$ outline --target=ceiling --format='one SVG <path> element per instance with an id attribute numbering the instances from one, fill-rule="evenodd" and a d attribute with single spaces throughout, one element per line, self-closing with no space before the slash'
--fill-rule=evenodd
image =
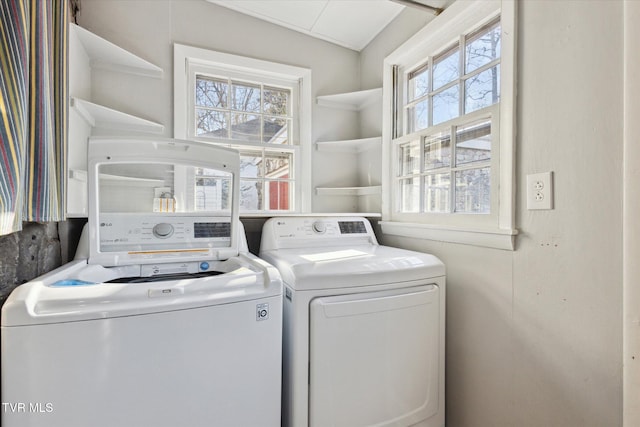
<path id="1" fill-rule="evenodd" d="M 362 49 L 406 7 L 390 0 L 206 0 L 212 3 L 321 39 L 358 51 Z M 440 0 L 433 0 L 428 3 L 439 8 L 446 1 Z M 431 14 L 429 12 L 415 9 L 417 13 Z"/>

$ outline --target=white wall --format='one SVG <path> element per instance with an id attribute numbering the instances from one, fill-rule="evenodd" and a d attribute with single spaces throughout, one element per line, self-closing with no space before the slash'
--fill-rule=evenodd
<path id="1" fill-rule="evenodd" d="M 383 243 L 437 254 L 447 264 L 447 426 L 560 426 L 564 427 L 613 426 L 622 424 L 622 282 L 623 14 L 622 2 L 557 0 L 553 2 L 518 1 L 518 49 L 517 226 L 520 231 L 515 252 L 389 236 L 383 236 Z M 555 209 L 551 211 L 527 211 L 523 184 L 528 173 L 555 171 Z M 361 64 L 381 64 L 384 41 L 377 40 L 361 54 Z M 362 82 L 382 82 L 382 69 L 361 65 Z M 406 36 L 403 27 L 392 27 L 379 37 L 401 43 Z"/>
<path id="2" fill-rule="evenodd" d="M 312 69 L 312 96 L 337 93 L 359 90 L 358 53 L 230 10 L 201 0 L 83 0 L 78 22 L 81 26 L 163 68 L 165 76 L 160 80 L 100 70 L 95 70 L 92 85 L 92 99 L 96 102 L 144 118 L 165 124 L 164 136 L 173 137 L 173 42 Z M 340 111 L 319 107 L 314 103 L 312 120 L 313 134 L 312 142 L 334 138 L 344 139 L 358 137 L 358 115 L 354 112 Z M 356 156 L 338 156 L 315 152 L 314 147 L 310 147 L 314 152 L 312 171 L 314 186 L 350 185 L 357 180 Z M 352 200 L 339 198 L 319 200 L 313 196 L 313 209 L 328 211 L 347 211 L 355 209 Z"/>
<path id="3" fill-rule="evenodd" d="M 640 180 L 640 102 L 640 51 L 637 46 L 637 42 L 640 38 L 640 2 L 627 0 L 625 6 L 625 87 L 624 186 L 624 349 L 623 357 L 624 369 L 624 427 L 640 426 L 640 262 L 640 222 L 637 217 L 640 210 L 640 190 L 638 184 Z"/>

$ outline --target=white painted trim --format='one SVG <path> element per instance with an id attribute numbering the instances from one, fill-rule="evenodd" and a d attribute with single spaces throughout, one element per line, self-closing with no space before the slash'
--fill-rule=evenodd
<path id="1" fill-rule="evenodd" d="M 298 136 L 299 153 L 298 162 L 294 170 L 296 186 L 295 202 L 295 210 L 301 212 L 310 212 L 311 208 L 312 183 L 311 170 L 311 158 L 313 149 L 311 120 L 312 114 L 311 69 L 299 67 L 219 52 L 175 43 L 174 48 L 174 138 L 183 139 L 189 139 L 188 123 L 189 119 L 189 74 L 191 65 L 199 65 L 229 69 L 242 73 L 266 75 L 271 78 L 290 81 L 295 80 L 299 81 L 298 99 L 297 99 L 299 111 L 298 120 L 299 131 Z M 227 142 L 233 145 L 233 140 Z"/>
<path id="2" fill-rule="evenodd" d="M 513 60 L 501 61 L 501 67 L 500 126 L 500 172 L 499 176 L 500 188 L 499 200 L 500 202 L 498 224 L 500 229 L 510 229 L 515 228 L 515 209 L 516 173 L 515 166 L 516 136 L 516 92 L 517 88 L 516 57 L 517 36 L 516 20 L 516 2 L 512 0 L 506 0 L 502 2 L 501 18 L 502 34 L 511 36 L 502 38 L 502 57 L 513 58 Z"/>
<path id="3" fill-rule="evenodd" d="M 489 229 L 453 228 L 454 227 L 412 223 L 388 221 L 380 221 L 383 234 L 420 239 L 439 241 L 491 248 L 511 251 L 515 249 L 515 237 L 518 233 L 517 230 Z"/>

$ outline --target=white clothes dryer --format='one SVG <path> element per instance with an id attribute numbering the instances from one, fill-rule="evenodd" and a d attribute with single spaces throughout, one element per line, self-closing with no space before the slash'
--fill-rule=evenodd
<path id="1" fill-rule="evenodd" d="M 282 281 L 276 269 L 246 251 L 246 244 L 238 213 L 239 154 L 234 151 L 194 142 L 158 139 L 108 138 L 89 141 L 89 220 L 76 260 L 15 289 L 2 308 L 2 426 L 154 427 L 199 426 L 280 426 Z M 210 196 L 208 201 L 197 200 L 198 189 Z"/>
<path id="2" fill-rule="evenodd" d="M 283 350 L 283 425 L 290 427 L 311 427 L 408 426 L 442 427 L 444 422 L 445 268 L 436 256 L 379 245 L 369 222 L 362 217 L 279 217 L 267 220 L 263 229 L 260 257 L 277 267 L 285 283 Z"/>

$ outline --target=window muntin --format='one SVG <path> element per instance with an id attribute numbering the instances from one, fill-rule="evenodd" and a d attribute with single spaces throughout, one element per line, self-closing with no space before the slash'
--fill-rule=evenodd
<path id="1" fill-rule="evenodd" d="M 497 173 L 497 158 L 492 154 L 498 148 L 499 132 L 495 125 L 500 97 L 500 77 L 501 29 L 499 17 L 479 29 L 461 37 L 457 43 L 428 58 L 410 71 L 404 73 L 395 90 L 404 95 L 395 99 L 404 100 L 402 108 L 405 136 L 400 135 L 394 142 L 397 159 L 396 188 L 399 195 L 395 204 L 396 212 L 402 214 L 428 213 L 469 214 L 490 214 L 497 209 L 497 197 L 492 196 L 497 178 L 491 176 Z"/>

